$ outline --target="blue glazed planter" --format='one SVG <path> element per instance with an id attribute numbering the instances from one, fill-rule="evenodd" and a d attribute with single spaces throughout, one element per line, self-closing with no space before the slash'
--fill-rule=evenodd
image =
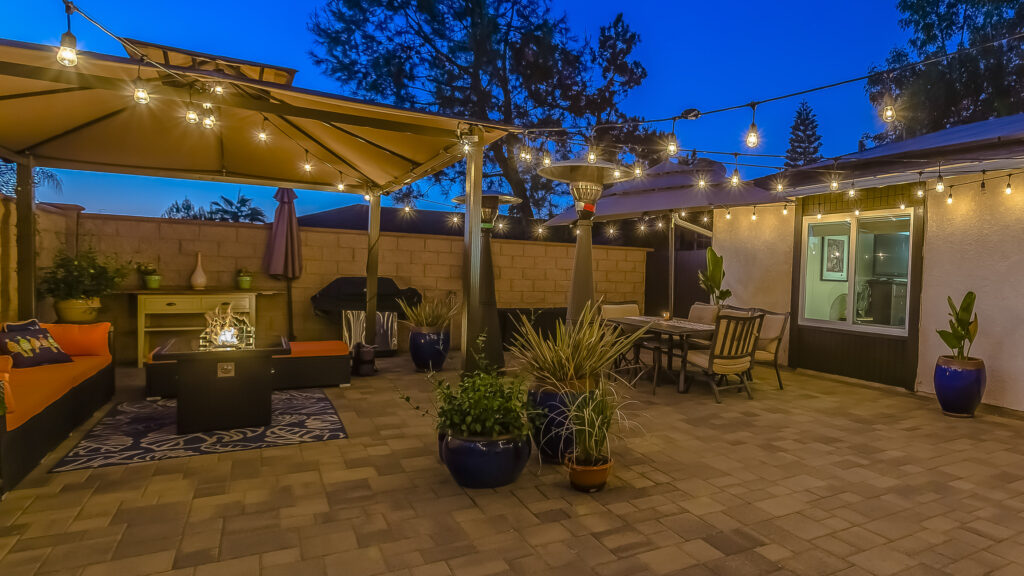
<path id="1" fill-rule="evenodd" d="M 544 388 L 531 390 L 528 394 L 529 399 L 539 413 L 538 417 L 532 420 L 532 428 L 533 438 L 543 461 L 551 463 L 562 463 L 573 450 L 574 446 L 573 431 L 568 421 L 568 407 L 573 398 L 554 390 Z"/>
<path id="2" fill-rule="evenodd" d="M 511 436 L 492 439 L 455 437 L 448 435 L 442 445 L 442 459 L 454 480 L 461 486 L 468 488 L 494 488 L 511 484 L 519 477 L 527 462 L 531 452 L 530 442 L 528 437 L 516 438 Z"/>
<path id="3" fill-rule="evenodd" d="M 450 348 L 450 331 L 424 331 L 414 327 L 410 334 L 409 344 L 410 354 L 418 371 L 441 371 L 445 362 Z"/>
<path id="4" fill-rule="evenodd" d="M 959 417 L 972 417 L 981 401 L 986 387 L 986 372 L 984 362 L 979 359 L 957 360 L 949 356 L 940 356 L 936 364 L 933 381 L 936 396 L 944 413 L 950 416 Z"/>

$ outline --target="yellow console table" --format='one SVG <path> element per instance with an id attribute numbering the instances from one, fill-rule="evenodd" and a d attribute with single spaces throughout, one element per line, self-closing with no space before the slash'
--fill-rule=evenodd
<path id="1" fill-rule="evenodd" d="M 202 290 L 142 290 L 129 292 L 137 297 L 137 340 L 138 366 L 141 367 L 151 349 L 150 336 L 154 334 L 193 332 L 197 338 L 206 327 L 205 314 L 217 308 L 230 306 L 233 312 L 246 315 L 252 325 L 256 325 L 256 296 L 263 294 L 276 294 L 281 292 L 277 291 Z"/>

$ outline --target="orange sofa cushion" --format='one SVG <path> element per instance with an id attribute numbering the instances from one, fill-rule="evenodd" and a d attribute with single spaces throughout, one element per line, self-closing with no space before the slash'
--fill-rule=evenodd
<path id="1" fill-rule="evenodd" d="M 290 342 L 291 354 L 276 357 L 309 357 L 332 356 L 343 356 L 349 354 L 349 349 L 347 344 L 343 341 L 310 341 L 308 342 Z"/>
<path id="2" fill-rule="evenodd" d="M 0 355 L 0 382 L 4 387 L 4 397 L 7 413 L 14 411 L 14 405 L 13 396 L 9 382 L 11 377 L 10 373 L 13 367 L 13 359 L 7 355 Z"/>
<path id="3" fill-rule="evenodd" d="M 7 389 L 17 402 L 17 409 L 7 414 L 6 429 L 12 430 L 23 424 L 57 400 L 74 387 L 110 364 L 112 358 L 108 355 L 100 356 L 80 356 L 72 357 L 72 362 L 47 365 L 21 369 L 12 369 Z"/>
<path id="4" fill-rule="evenodd" d="M 72 356 L 109 356 L 108 335 L 111 325 L 107 322 L 90 324 L 52 324 L 40 323 L 41 327 L 47 329 L 64 352 Z"/>

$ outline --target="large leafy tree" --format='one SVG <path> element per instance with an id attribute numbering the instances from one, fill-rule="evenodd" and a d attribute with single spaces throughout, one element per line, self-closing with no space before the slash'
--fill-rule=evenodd
<path id="1" fill-rule="evenodd" d="M 17 183 L 16 164 L 12 163 L 8 163 L 0 160 L 0 194 L 9 195 L 15 195 Z M 56 172 L 43 168 L 35 168 L 33 171 L 33 177 L 35 188 L 48 187 L 52 188 L 59 193 L 62 191 L 62 180 Z"/>
<path id="2" fill-rule="evenodd" d="M 922 66 L 914 66 L 890 75 L 881 71 L 906 65 L 916 61 L 946 55 L 965 47 L 978 46 L 1015 34 L 1024 28 L 1024 4 L 1016 0 L 898 0 L 897 7 L 901 14 L 900 25 L 912 34 L 907 46 L 894 48 L 883 66 L 871 69 L 877 73 L 869 79 L 866 89 L 871 101 L 880 112 L 887 104 L 895 106 L 897 117 L 884 132 L 871 136 L 876 143 L 911 137 L 960 124 L 1024 112 L 1024 49 L 1019 38 Z"/>
<path id="3" fill-rule="evenodd" d="M 193 220 L 211 220 L 206 208 L 195 204 L 187 197 L 180 201 L 174 201 L 162 214 L 162 218 Z"/>
<path id="4" fill-rule="evenodd" d="M 808 102 L 804 100 L 799 105 L 795 112 L 789 140 L 789 145 L 784 164 L 786 168 L 794 168 L 808 165 L 819 161 L 822 157 L 820 152 L 822 144 L 818 129 L 818 124 L 816 116 Z"/>
<path id="5" fill-rule="evenodd" d="M 526 127 L 550 127 L 594 124 L 627 119 L 619 106 L 626 95 L 646 78 L 646 70 L 632 55 L 640 39 L 620 15 L 599 30 L 596 40 L 575 36 L 564 16 L 553 13 L 549 0 L 329 0 L 311 16 L 309 27 L 316 39 L 313 60 L 347 92 L 373 100 L 471 118 L 491 120 Z M 546 213 L 557 207 L 552 194 L 565 189 L 536 176 L 533 167 L 519 161 L 519 148 L 527 143 L 522 137 L 509 137 L 489 148 L 485 158 L 485 188 L 506 191 L 524 200 L 515 210 L 523 219 L 533 217 L 536 211 Z M 639 146 L 657 136 L 645 130 L 616 128 L 575 136 L 603 144 L 602 157 L 617 157 L 624 142 Z M 563 142 L 547 142 L 553 154 L 568 155 L 572 150 Z M 454 170 L 438 176 L 453 183 L 460 178 Z M 537 136 L 528 143 L 535 147 L 545 142 Z M 535 151 L 532 156 L 534 166 L 542 155 Z"/>
<path id="6" fill-rule="evenodd" d="M 239 192 L 234 200 L 222 195 L 220 199 L 212 202 L 207 212 L 211 220 L 230 222 L 266 223 L 266 215 L 263 209 L 255 205 L 252 198 L 246 196 Z"/>

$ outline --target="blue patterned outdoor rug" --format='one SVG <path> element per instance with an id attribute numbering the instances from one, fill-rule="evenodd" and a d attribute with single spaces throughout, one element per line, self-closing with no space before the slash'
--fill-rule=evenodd
<path id="1" fill-rule="evenodd" d="M 274 391 L 272 398 L 272 421 L 270 426 L 245 428 L 180 435 L 176 433 L 176 399 L 124 402 L 112 408 L 50 472 L 57 472 L 113 466 L 208 454 L 215 454 L 347 438 L 347 434 L 333 404 L 320 389 Z"/>

